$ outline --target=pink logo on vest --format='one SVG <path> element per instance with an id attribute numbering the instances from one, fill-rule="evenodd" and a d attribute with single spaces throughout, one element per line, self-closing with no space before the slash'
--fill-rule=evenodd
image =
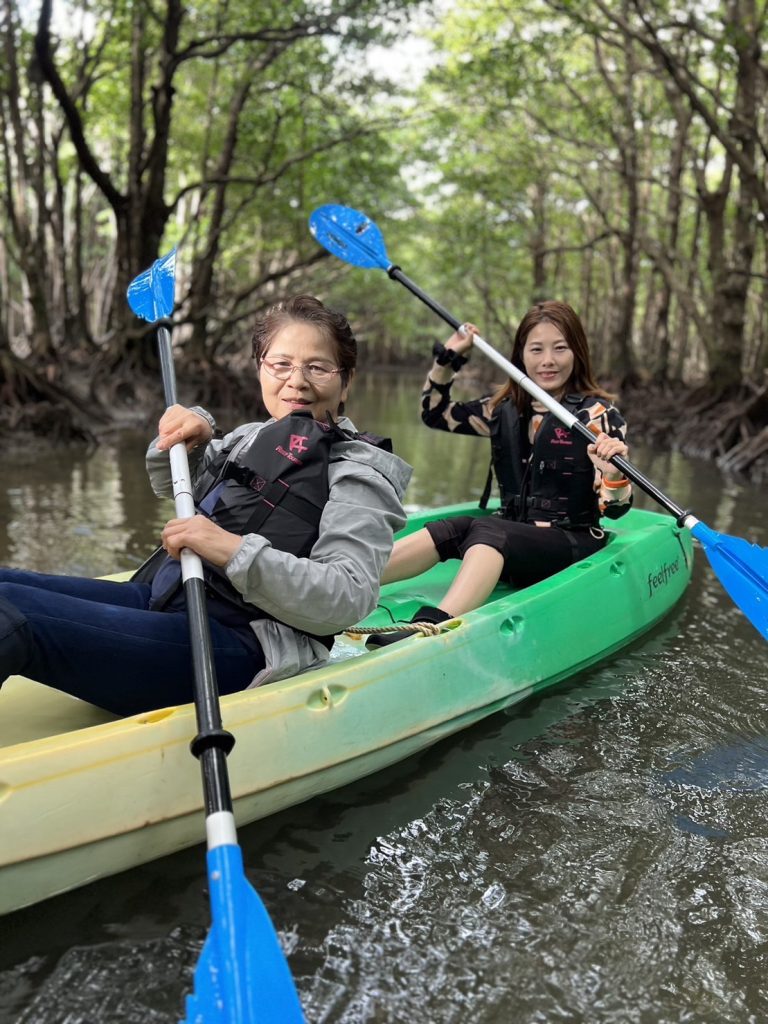
<path id="1" fill-rule="evenodd" d="M 276 452 L 296 465 L 303 465 L 302 460 L 297 456 L 308 452 L 308 438 L 303 435 L 295 435 L 291 434 L 289 440 L 289 450 L 286 450 L 282 445 L 278 445 L 275 449 Z"/>
<path id="2" fill-rule="evenodd" d="M 289 448 L 291 452 L 301 454 L 307 451 L 308 439 L 303 435 L 290 435 Z"/>
<path id="3" fill-rule="evenodd" d="M 570 433 L 570 431 L 563 427 L 554 427 L 554 437 L 552 441 L 552 444 L 572 446 L 573 442 Z"/>

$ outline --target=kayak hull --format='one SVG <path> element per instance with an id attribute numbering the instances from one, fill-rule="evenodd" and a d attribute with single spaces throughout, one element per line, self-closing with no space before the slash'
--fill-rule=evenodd
<path id="1" fill-rule="evenodd" d="M 613 535 L 605 550 L 522 592 L 499 587 L 488 603 L 436 637 L 417 637 L 368 653 L 361 641 L 341 640 L 332 662 L 322 669 L 221 699 L 224 724 L 237 738 L 228 762 L 237 823 L 254 821 L 380 770 L 611 655 L 659 622 L 684 594 L 693 567 L 690 535 L 661 514 L 634 510 L 610 528 Z M 203 841 L 204 817 L 200 775 L 188 749 L 197 728 L 192 704 L 120 719 L 17 676 L 6 683 L 0 698 L 0 913 L 5 913 Z M 374 626 L 408 618 L 422 603 L 436 603 L 458 563 L 445 563 L 416 579 L 384 588 L 379 607 L 365 622 Z M 438 515 L 434 511 L 411 517 L 409 530 Z M 462 504 L 438 514 L 466 514 L 473 509 Z"/>

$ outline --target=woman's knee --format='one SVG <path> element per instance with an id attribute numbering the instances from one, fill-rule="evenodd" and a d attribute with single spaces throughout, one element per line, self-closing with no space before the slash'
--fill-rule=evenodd
<path id="1" fill-rule="evenodd" d="M 474 518 L 465 538 L 462 547 L 464 555 L 472 546 L 481 545 L 494 549 L 505 559 L 509 554 L 510 540 L 509 531 L 505 528 L 504 521 L 497 517 Z"/>
<path id="2" fill-rule="evenodd" d="M 30 595 L 42 593 L 46 589 L 45 580 L 54 578 L 38 573 L 20 569 L 0 568 L 0 595 L 12 604 L 19 606 L 26 594 Z"/>
<path id="3" fill-rule="evenodd" d="M 0 576 L 0 601 L 17 608 L 22 589 L 20 584 L 6 577 Z"/>
<path id="4" fill-rule="evenodd" d="M 4 605 L 9 606 L 24 617 L 29 610 L 30 600 L 34 602 L 37 598 L 37 591 L 26 584 L 11 578 L 0 579 L 0 600 Z"/>
<path id="5" fill-rule="evenodd" d="M 23 583 L 25 578 L 31 576 L 31 574 L 22 570 L 0 567 L 0 587 L 8 585 L 17 585 Z"/>
<path id="6" fill-rule="evenodd" d="M 26 616 L 9 600 L 0 594 L 0 682 L 11 675 L 22 673 L 31 656 L 33 648 L 32 632 Z"/>
<path id="7" fill-rule="evenodd" d="M 429 535 L 436 550 L 440 561 L 445 561 L 451 559 L 460 559 L 462 555 L 461 548 L 468 531 L 475 519 L 469 516 L 461 516 L 448 519 L 431 521 L 425 525 L 425 530 Z"/>

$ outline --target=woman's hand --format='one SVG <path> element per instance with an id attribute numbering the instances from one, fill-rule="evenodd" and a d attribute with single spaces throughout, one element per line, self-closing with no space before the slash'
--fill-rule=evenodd
<path id="1" fill-rule="evenodd" d="M 199 414 L 180 405 L 176 404 L 168 408 L 159 421 L 158 432 L 159 436 L 156 446 L 158 450 L 167 450 L 177 443 L 184 442 L 188 451 L 202 444 L 208 443 L 211 439 L 213 431 L 207 419 Z"/>
<path id="2" fill-rule="evenodd" d="M 237 551 L 242 543 L 241 537 L 224 530 L 205 516 L 197 515 L 190 518 L 172 519 L 166 525 L 162 533 L 161 543 L 166 552 L 175 559 L 179 559 L 182 548 L 188 548 L 210 563 L 217 566 L 225 566 Z"/>
<path id="3" fill-rule="evenodd" d="M 627 457 L 629 447 L 620 439 L 601 432 L 592 444 L 587 445 L 587 451 L 593 463 L 602 472 L 606 481 L 623 479 L 624 474 L 608 461 L 615 456 Z"/>
<path id="4" fill-rule="evenodd" d="M 473 335 L 479 334 L 477 327 L 470 323 L 466 323 L 445 342 L 445 347 L 461 355 L 465 355 L 473 346 Z"/>

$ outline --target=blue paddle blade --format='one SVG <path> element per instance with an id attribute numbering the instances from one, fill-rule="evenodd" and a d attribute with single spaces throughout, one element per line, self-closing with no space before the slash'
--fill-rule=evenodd
<path id="1" fill-rule="evenodd" d="M 127 290 L 127 299 L 130 307 L 137 316 L 151 323 L 170 316 L 174 306 L 174 293 L 176 249 L 174 248 L 166 255 L 155 261 L 149 269 L 139 274 L 130 284 Z"/>
<path id="2" fill-rule="evenodd" d="M 691 533 L 702 545 L 712 567 L 726 591 L 764 638 L 768 640 L 768 551 L 743 539 L 719 534 L 699 521 L 691 529 Z"/>
<path id="3" fill-rule="evenodd" d="M 310 216 L 309 221 L 310 231 L 320 245 L 337 257 L 346 262 L 359 267 L 389 269 L 391 264 L 387 256 L 384 239 L 377 225 L 363 213 L 341 205 L 329 204 L 318 208 Z"/>
<path id="4" fill-rule="evenodd" d="M 305 1024 L 298 996 L 283 952 L 268 914 L 257 894 L 245 877 L 241 850 L 238 845 L 221 845 L 209 851 L 207 857 L 212 924 L 195 971 L 193 993 L 187 997 L 184 1024 Z"/>

